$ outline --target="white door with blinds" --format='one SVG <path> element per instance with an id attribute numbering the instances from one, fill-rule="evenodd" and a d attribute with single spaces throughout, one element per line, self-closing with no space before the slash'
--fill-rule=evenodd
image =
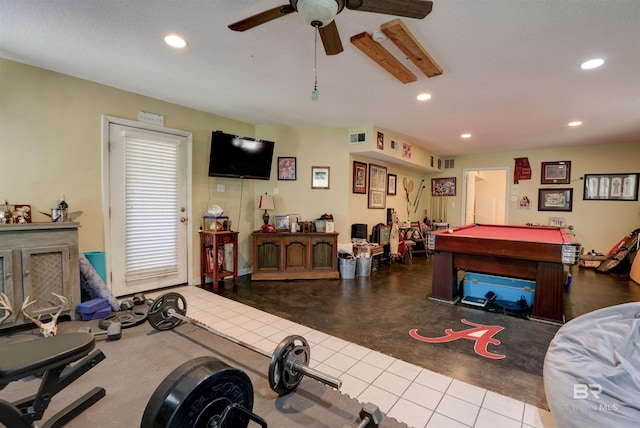
<path id="1" fill-rule="evenodd" d="M 188 225 L 187 198 L 187 164 L 188 152 L 187 137 L 164 133 L 109 123 L 109 167 L 110 247 L 109 252 L 112 292 L 116 297 L 184 283 L 188 283 L 187 236 Z"/>

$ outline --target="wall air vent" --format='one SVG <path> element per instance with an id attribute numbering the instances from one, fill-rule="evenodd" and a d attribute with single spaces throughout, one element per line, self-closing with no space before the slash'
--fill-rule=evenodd
<path id="1" fill-rule="evenodd" d="M 453 158 L 449 158 L 451 159 L 444 159 L 444 169 L 454 169 L 455 167 L 455 159 Z"/>
<path id="2" fill-rule="evenodd" d="M 349 144 L 361 144 L 366 142 L 366 135 L 365 131 L 360 133 L 354 133 L 350 134 L 349 139 Z"/>

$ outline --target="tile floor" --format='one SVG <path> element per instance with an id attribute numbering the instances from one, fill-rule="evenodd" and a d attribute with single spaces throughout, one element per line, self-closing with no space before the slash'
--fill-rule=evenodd
<path id="1" fill-rule="evenodd" d="M 416 428 L 501 428 L 556 427 L 549 412 L 518 400 L 445 376 L 398 359 L 307 327 L 193 286 L 185 286 L 172 289 L 184 296 L 188 304 L 188 316 L 221 332 L 265 351 L 271 353 L 282 339 L 291 334 L 301 335 L 309 342 L 311 350 L 311 361 L 309 366 L 342 380 L 341 392 L 350 396 L 363 403 L 373 402 L 387 415 Z M 158 291 L 147 296 L 153 298 L 163 293 Z"/>

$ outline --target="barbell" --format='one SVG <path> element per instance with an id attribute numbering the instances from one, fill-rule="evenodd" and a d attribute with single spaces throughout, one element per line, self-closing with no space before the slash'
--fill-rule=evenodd
<path id="1" fill-rule="evenodd" d="M 267 427 L 266 421 L 253 412 L 254 396 L 253 386 L 248 376 L 242 370 L 232 367 L 210 355 L 192 359 L 182 364 L 170 373 L 158 386 L 148 402 L 144 411 L 140 428 L 220 428 L 225 427 L 246 428 L 252 420 L 263 428 Z M 371 403 L 366 403 L 359 413 L 361 421 L 357 428 L 374 428 L 379 426 L 382 420 L 382 415 L 379 408 Z"/>
<path id="2" fill-rule="evenodd" d="M 268 375 L 270 387 L 280 395 L 285 395 L 294 391 L 305 375 L 309 377 L 336 389 L 340 389 L 342 381 L 329 375 L 309 367 L 310 355 L 310 346 L 304 337 L 297 335 L 291 335 L 283 339 L 276 347 L 272 355 L 249 344 L 227 335 L 186 316 L 187 303 L 185 297 L 173 291 L 160 296 L 153 301 L 148 310 L 147 319 L 153 328 L 160 331 L 171 330 L 183 322 L 199 327 L 215 335 L 230 341 L 270 359 Z"/>

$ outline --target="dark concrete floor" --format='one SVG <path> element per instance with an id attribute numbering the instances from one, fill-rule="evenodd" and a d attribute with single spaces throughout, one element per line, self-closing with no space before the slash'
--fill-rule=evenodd
<path id="1" fill-rule="evenodd" d="M 527 320 L 468 307 L 438 302 L 426 298 L 431 292 L 432 260 L 416 256 L 411 264 L 395 264 L 378 270 L 367 277 L 358 276 L 354 279 L 294 281 L 251 281 L 249 276 L 242 277 L 236 290 L 229 281 L 214 291 L 208 283 L 205 288 L 237 301 L 411 363 L 492 391 L 521 400 L 541 408 L 548 409 L 544 392 L 542 377 L 544 357 L 549 344 L 560 326 L 532 320 Z M 627 279 L 598 273 L 593 270 L 571 266 L 573 281 L 569 290 L 565 292 L 564 311 L 567 321 L 580 315 L 600 308 L 633 301 L 640 301 L 640 286 Z M 489 359 L 475 353 L 472 340 L 461 340 L 436 344 L 419 341 L 409 336 L 409 330 L 416 329 L 420 335 L 428 337 L 445 336 L 445 330 L 462 331 L 473 327 L 462 323 L 462 319 L 475 323 L 505 327 L 493 337 L 501 343 L 487 345 L 488 352 L 504 355 L 504 359 Z"/>

